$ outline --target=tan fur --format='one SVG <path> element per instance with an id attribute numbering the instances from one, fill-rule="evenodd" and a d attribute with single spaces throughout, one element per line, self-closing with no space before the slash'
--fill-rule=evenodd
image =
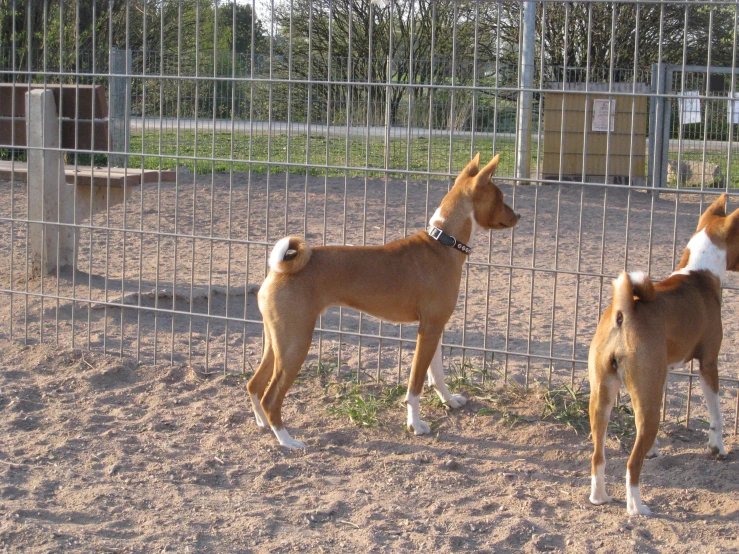
<path id="1" fill-rule="evenodd" d="M 456 306 L 465 255 L 432 239 L 425 231 L 381 246 L 332 246 L 308 248 L 302 240 L 290 241 L 290 248 L 297 247 L 296 259 L 279 263 L 281 272 L 271 271 L 259 291 L 258 304 L 263 316 L 266 342 L 262 362 L 247 386 L 252 399 L 258 398 L 272 429 L 282 429 L 281 407 L 284 398 L 306 357 L 317 318 L 329 306 L 347 306 L 393 322 L 419 322 L 418 339 L 410 375 L 409 390 L 416 395 L 421 394 L 426 373 L 447 322 Z M 515 226 L 519 217 L 503 201 L 503 194 L 491 180 L 499 161 L 498 155 L 480 170 L 478 154 L 458 176 L 453 187 L 440 204 L 440 214 L 446 220 L 436 225 L 463 243 L 468 243 L 472 227 L 469 215 L 473 210 L 476 223 L 484 229 L 502 229 Z M 300 271 L 291 268 L 304 262 Z"/>
<path id="2" fill-rule="evenodd" d="M 722 338 L 721 309 L 721 284 L 718 277 L 709 271 L 692 271 L 686 274 L 674 274 L 659 283 L 646 282 L 634 289 L 627 273 L 622 273 L 614 283 L 613 302 L 604 312 L 590 347 L 589 358 L 589 377 L 591 386 L 590 417 L 594 448 L 591 471 L 595 477 L 598 466 L 604 464 L 604 440 L 609 417 L 621 380 L 629 391 L 634 410 L 637 435 L 627 466 L 632 486 L 637 486 L 644 458 L 652 447 L 658 431 L 661 401 L 669 365 L 695 359 L 699 361 L 702 376 L 713 391 L 718 392 L 717 361 Z M 727 217 L 724 208 L 726 195 L 721 195 L 700 218 L 696 233 L 705 229 L 711 242 L 727 251 L 727 270 L 737 269 L 739 262 L 739 210 Z M 692 254 L 687 248 L 677 269 L 685 268 Z"/>

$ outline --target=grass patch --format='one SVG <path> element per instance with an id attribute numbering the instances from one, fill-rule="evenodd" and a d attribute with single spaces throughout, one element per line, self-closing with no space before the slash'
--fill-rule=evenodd
<path id="1" fill-rule="evenodd" d="M 464 358 L 461 363 L 457 362 L 452 362 L 449 367 L 449 375 L 447 379 L 447 385 L 452 392 L 465 391 L 480 394 L 487 392 L 492 386 L 495 376 L 489 371 L 487 363 L 483 368 L 476 367 Z"/>
<path id="2" fill-rule="evenodd" d="M 550 420 L 567 426 L 573 429 L 576 434 L 589 431 L 589 416 L 588 412 L 589 396 L 582 391 L 566 385 L 562 387 L 546 391 L 543 396 L 544 405 L 541 417 L 542 420 Z"/>
<path id="3" fill-rule="evenodd" d="M 451 154 L 451 173 L 458 171 L 468 163 L 471 151 L 480 151 L 490 156 L 493 151 L 503 154 L 498 175 L 513 175 L 515 142 L 510 138 L 476 137 L 473 145 L 471 137 L 454 137 L 451 141 L 448 136 L 420 137 L 405 139 L 390 139 L 386 146 L 384 137 L 346 136 L 303 135 L 291 136 L 284 134 L 237 134 L 232 137 L 229 133 L 201 131 L 197 132 L 153 131 L 131 134 L 129 167 L 150 169 L 171 169 L 182 165 L 195 173 L 206 174 L 212 172 L 249 171 L 266 174 L 269 162 L 291 165 L 287 167 L 272 167 L 269 171 L 274 174 L 285 173 L 317 175 L 360 177 L 384 177 L 384 171 L 364 171 L 365 167 L 385 169 L 386 165 L 391 177 L 400 178 L 405 174 L 393 174 L 391 170 L 450 172 L 449 159 Z M 302 167 L 305 163 L 329 166 L 349 166 L 349 170 Z M 532 154 L 532 165 L 536 165 L 536 148 Z M 423 178 L 420 174 L 410 178 Z"/>
<path id="4" fill-rule="evenodd" d="M 531 423 L 531 418 L 526 417 L 522 416 L 515 412 L 509 410 L 505 410 L 502 414 L 501 421 L 502 424 L 510 428 L 514 427 L 516 424 L 523 423 Z"/>
<path id="5" fill-rule="evenodd" d="M 373 427 L 378 425 L 378 415 L 383 411 L 399 403 L 399 400 L 406 394 L 406 386 L 397 385 L 379 391 L 375 390 L 378 386 L 365 386 L 357 384 L 343 383 L 332 383 L 327 386 L 327 390 L 337 387 L 336 404 L 327 407 L 327 413 L 340 418 L 345 418 L 355 425 L 362 427 Z"/>
<path id="6" fill-rule="evenodd" d="M 612 411 L 608 426 L 608 433 L 624 446 L 622 441 L 632 440 L 635 436 L 635 421 L 633 408 L 628 404 L 619 403 Z"/>
<path id="7" fill-rule="evenodd" d="M 327 410 L 330 414 L 343 418 L 348 418 L 354 425 L 370 427 L 377 425 L 377 415 L 379 408 L 377 396 L 376 394 L 363 391 L 360 385 L 356 385 L 348 391 L 340 395 L 338 399 L 338 405 L 328 407 Z"/>
<path id="8" fill-rule="evenodd" d="M 467 360 L 449 364 L 449 373 L 446 377 L 447 386 L 453 392 L 475 397 L 476 401 L 487 405 L 475 410 L 474 416 L 498 416 L 500 424 L 510 428 L 522 423 L 533 423 L 537 421 L 551 421 L 570 428 L 578 435 L 590 433 L 589 410 L 589 394 L 579 387 L 564 385 L 548 390 L 527 390 L 514 380 L 509 380 L 502 387 L 497 385 L 504 376 L 489 364 L 484 368 L 477 367 Z M 333 402 L 326 408 L 328 413 L 338 418 L 347 419 L 353 424 L 360 427 L 375 427 L 379 425 L 382 413 L 394 408 L 400 408 L 407 389 L 405 385 L 397 384 L 390 386 L 375 383 L 359 384 L 352 379 L 342 379 L 342 375 L 337 375 L 335 362 L 319 362 L 310 366 L 320 378 L 327 393 L 334 396 Z M 624 445 L 635 437 L 634 413 L 630 404 L 622 403 L 613 408 L 608 427 L 608 434 Z M 425 388 L 423 406 L 437 410 L 446 408 L 431 386 Z M 531 412 L 538 410 L 539 400 L 544 404 L 539 415 Z M 327 381 L 334 375 L 340 380 Z"/>

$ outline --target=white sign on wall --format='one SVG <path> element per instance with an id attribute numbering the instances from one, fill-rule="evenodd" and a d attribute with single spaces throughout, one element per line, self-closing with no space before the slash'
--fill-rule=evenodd
<path id="1" fill-rule="evenodd" d="M 739 101 L 733 100 L 729 100 L 728 105 L 728 111 L 727 118 L 730 125 L 735 124 L 739 124 Z M 739 93 L 733 93 L 729 92 L 729 98 L 739 98 Z"/>
<path id="2" fill-rule="evenodd" d="M 615 123 L 616 99 L 593 99 L 593 106 L 592 123 L 591 130 L 594 132 L 613 132 L 615 127 Z"/>
<path id="3" fill-rule="evenodd" d="M 678 105 L 680 109 L 680 118 L 682 124 L 692 124 L 701 122 L 701 110 L 699 98 L 690 98 L 694 96 L 699 96 L 700 92 L 698 91 L 685 91 L 684 94 L 685 98 L 680 101 Z"/>

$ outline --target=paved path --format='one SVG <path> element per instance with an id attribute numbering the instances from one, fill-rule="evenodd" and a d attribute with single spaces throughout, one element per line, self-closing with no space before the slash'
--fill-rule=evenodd
<path id="1" fill-rule="evenodd" d="M 208 119 L 179 119 L 179 126 L 180 131 L 194 131 L 196 127 L 200 131 L 211 131 L 215 128 L 218 133 L 230 133 L 233 125 L 234 133 L 245 134 L 267 134 L 270 130 L 270 123 L 266 121 L 256 121 L 252 122 L 241 120 L 234 121 L 221 119 L 216 120 Z M 429 136 L 429 129 L 417 127 L 392 127 L 388 130 L 383 126 L 365 126 L 358 125 L 349 127 L 348 134 L 352 136 L 367 136 L 384 139 L 387 130 L 392 140 Z M 178 127 L 178 120 L 174 118 L 131 118 L 131 130 L 139 131 L 144 127 L 151 131 L 176 131 Z M 273 134 L 290 134 L 294 136 L 305 135 L 308 131 L 308 124 L 302 123 L 271 122 L 271 130 Z M 311 136 L 347 136 L 347 127 L 340 125 L 310 124 L 310 132 Z M 702 140 L 682 140 L 682 151 L 701 151 L 704 144 Z M 475 137 L 484 138 L 491 138 L 495 136 L 499 138 L 515 139 L 515 133 L 475 132 Z M 728 151 L 729 143 L 725 141 L 706 141 L 706 149 Z M 431 129 L 431 135 L 435 137 L 450 137 L 450 131 L 441 129 Z M 468 138 L 472 136 L 471 131 L 453 131 L 454 138 Z M 670 152 L 677 152 L 680 145 L 678 139 L 670 139 Z M 731 150 L 739 152 L 739 144 L 734 143 Z M 534 132 L 532 140 L 536 140 L 537 136 Z"/>
<path id="2" fill-rule="evenodd" d="M 167 131 L 175 131 L 178 127 L 182 131 L 211 131 L 215 128 L 216 132 L 230 133 L 233 125 L 234 132 L 243 133 L 267 134 L 270 130 L 270 123 L 266 121 L 240 121 L 203 119 L 179 119 L 179 126 L 177 118 L 131 118 L 131 130 L 141 130 L 144 126 L 147 130 L 156 131 L 160 129 Z M 279 134 L 287 134 L 289 127 L 290 135 L 305 135 L 308 131 L 308 125 L 304 123 L 292 123 L 288 126 L 288 122 L 271 122 L 271 132 Z M 310 124 L 310 135 L 346 136 L 347 132 L 346 126 L 338 125 L 328 126 L 324 124 Z M 428 128 L 413 127 L 409 129 L 405 127 L 390 127 L 389 132 L 391 139 L 405 139 L 410 133 L 410 137 L 428 136 L 429 132 Z M 385 137 L 386 131 L 384 126 L 357 126 L 349 126 L 348 134 L 352 136 L 365 136 L 369 133 L 370 137 Z M 449 130 L 433 129 L 430 135 L 445 137 L 450 135 Z M 471 131 L 453 131 L 453 137 L 472 137 Z M 476 137 L 492 138 L 495 134 L 491 132 L 475 132 Z M 515 138 L 515 133 L 497 133 L 498 138 Z"/>

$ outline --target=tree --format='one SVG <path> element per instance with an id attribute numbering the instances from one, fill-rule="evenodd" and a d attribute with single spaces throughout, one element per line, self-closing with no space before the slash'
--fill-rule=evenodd
<path id="1" fill-rule="evenodd" d="M 284 69 L 305 79 L 309 74 L 315 79 L 327 79 L 330 70 L 332 80 L 370 81 L 374 83 L 449 83 L 453 77 L 457 83 L 471 82 L 473 67 L 471 63 L 476 48 L 480 57 L 491 57 L 495 51 L 495 18 L 497 4 L 470 0 L 392 0 L 382 9 L 368 0 L 285 0 L 276 5 L 275 14 L 280 53 L 285 65 Z M 399 106 L 407 91 L 403 87 L 391 86 L 389 99 L 391 123 L 396 123 Z M 387 87 L 377 85 L 367 90 L 356 88 L 351 92 L 358 97 L 370 94 L 370 104 L 386 102 Z M 412 92 L 419 103 L 427 91 L 421 88 L 414 88 Z M 341 87 L 336 87 L 332 96 L 342 95 Z"/>

